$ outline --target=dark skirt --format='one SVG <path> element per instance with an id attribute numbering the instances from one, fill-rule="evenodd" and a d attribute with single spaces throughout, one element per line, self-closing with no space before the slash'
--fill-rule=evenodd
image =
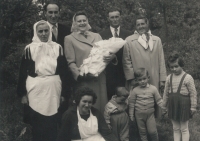
<path id="1" fill-rule="evenodd" d="M 178 121 L 186 121 L 190 119 L 191 117 L 190 109 L 191 105 L 190 98 L 191 97 L 187 96 L 181 94 L 173 93 L 174 94 L 169 94 L 168 112 L 168 115 L 170 119 Z"/>
<path id="2" fill-rule="evenodd" d="M 39 113 L 35 111 L 31 108 L 30 109 L 30 123 L 32 127 L 32 134 L 33 138 L 32 141 L 56 141 L 58 129 L 58 123 L 57 114 L 50 116 L 46 116 L 42 115 Z"/>

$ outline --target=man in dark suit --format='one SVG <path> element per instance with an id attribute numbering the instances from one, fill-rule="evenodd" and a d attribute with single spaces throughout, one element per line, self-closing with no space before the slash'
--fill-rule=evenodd
<path id="1" fill-rule="evenodd" d="M 44 6 L 45 15 L 50 26 L 52 33 L 52 41 L 53 41 L 61 45 L 63 48 L 64 50 L 64 40 L 65 36 L 69 35 L 71 33 L 70 28 L 62 24 L 58 23 L 58 22 L 60 15 L 60 6 L 57 2 L 51 1 Z M 64 95 L 65 96 L 61 97 L 61 104 L 58 110 L 58 117 L 61 122 L 61 120 L 62 114 L 67 110 L 69 103 L 70 96 L 72 92 L 71 91 L 71 90 L 64 89 Z M 70 87 L 72 87 L 74 80 L 73 82 L 72 74 L 68 68 L 69 71 L 65 73 L 66 75 L 66 77 L 71 78 L 68 82 L 63 82 L 61 83 L 65 83 L 61 86 L 66 85 L 64 86 L 68 85 Z M 67 60 L 66 62 L 65 60 L 65 65 L 68 66 Z"/>
<path id="2" fill-rule="evenodd" d="M 110 57 L 104 59 L 110 61 L 110 62 L 106 68 L 106 75 L 107 91 L 108 99 L 110 100 L 113 95 L 115 94 L 115 90 L 116 86 L 125 86 L 125 78 L 123 70 L 122 59 L 123 51 L 123 47 L 115 54 L 111 54 Z M 131 32 L 124 29 L 120 27 L 121 13 L 121 11 L 117 8 L 110 8 L 108 12 L 108 18 L 110 25 L 111 26 L 107 29 L 99 33 L 104 40 L 113 37 L 118 37 L 124 39 L 132 34 Z"/>
<path id="3" fill-rule="evenodd" d="M 70 28 L 69 28 L 66 26 L 62 24 L 58 23 L 58 22 L 60 15 L 60 7 L 58 3 L 54 2 L 48 2 L 44 7 L 45 15 L 47 19 L 47 20 L 50 25 L 52 33 L 52 41 L 56 42 L 62 46 L 64 49 L 64 37 L 70 34 L 71 33 Z"/>

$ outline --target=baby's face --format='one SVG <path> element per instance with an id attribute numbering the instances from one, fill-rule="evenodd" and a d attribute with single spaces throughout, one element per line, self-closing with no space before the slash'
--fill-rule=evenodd
<path id="1" fill-rule="evenodd" d="M 127 93 L 123 94 L 121 94 L 117 96 L 116 97 L 116 102 L 119 103 L 124 103 L 128 97 L 130 95 Z"/>

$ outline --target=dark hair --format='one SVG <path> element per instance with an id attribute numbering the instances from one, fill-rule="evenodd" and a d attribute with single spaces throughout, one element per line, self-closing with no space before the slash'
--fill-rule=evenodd
<path id="1" fill-rule="evenodd" d="M 147 24 L 148 24 L 149 21 L 148 20 L 146 16 L 142 15 L 137 15 L 135 21 L 136 24 L 136 21 L 140 19 L 144 19 Z"/>
<path id="2" fill-rule="evenodd" d="M 120 9 L 117 7 L 112 7 L 110 8 L 109 8 L 107 12 L 108 15 L 108 17 L 110 12 L 118 11 L 120 14 L 121 16 L 121 9 Z"/>
<path id="3" fill-rule="evenodd" d="M 84 11 L 79 11 L 77 12 L 76 12 L 74 16 L 74 20 L 75 20 L 77 16 L 81 15 L 85 15 L 86 17 L 87 18 L 88 18 L 87 13 Z"/>
<path id="4" fill-rule="evenodd" d="M 178 52 L 174 51 L 169 55 L 168 60 L 167 62 L 168 68 L 170 63 L 174 63 L 174 62 L 178 61 L 178 63 L 180 67 L 184 67 L 184 62 L 181 57 L 180 57 Z"/>
<path id="5" fill-rule="evenodd" d="M 134 72 L 134 76 L 136 80 L 138 77 L 141 77 L 145 75 L 148 77 L 149 75 L 148 71 L 144 68 L 139 68 Z"/>
<path id="6" fill-rule="evenodd" d="M 96 102 L 97 97 L 95 93 L 91 88 L 85 86 L 81 86 L 83 87 L 80 87 L 76 90 L 75 95 L 75 101 L 76 105 L 79 105 L 80 101 L 82 98 L 82 97 L 87 95 L 88 96 L 92 96 L 93 97 L 93 101 L 92 104 L 95 104 Z"/>
<path id="7" fill-rule="evenodd" d="M 60 12 L 60 4 L 58 2 L 54 1 L 48 1 L 44 6 L 44 8 L 43 6 L 45 13 L 47 10 L 47 6 L 50 4 L 54 4 L 58 6 Z"/>
<path id="8" fill-rule="evenodd" d="M 117 96 L 126 95 L 124 94 L 129 94 L 128 90 L 124 87 L 116 87 L 115 89 L 115 93 Z"/>

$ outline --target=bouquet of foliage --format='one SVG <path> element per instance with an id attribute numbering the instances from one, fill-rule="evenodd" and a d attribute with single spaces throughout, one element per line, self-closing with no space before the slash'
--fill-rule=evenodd
<path id="1" fill-rule="evenodd" d="M 80 74 L 81 76 L 89 74 L 90 75 L 97 77 L 105 68 L 107 64 L 107 63 L 103 61 L 103 57 L 109 55 L 111 53 L 115 53 L 119 51 L 119 49 L 123 47 L 126 42 L 126 41 L 120 38 L 115 38 L 113 37 L 108 40 L 103 40 L 96 42 L 92 49 L 91 50 L 90 54 L 89 54 L 88 58 L 84 59 L 83 63 L 80 67 Z"/>

